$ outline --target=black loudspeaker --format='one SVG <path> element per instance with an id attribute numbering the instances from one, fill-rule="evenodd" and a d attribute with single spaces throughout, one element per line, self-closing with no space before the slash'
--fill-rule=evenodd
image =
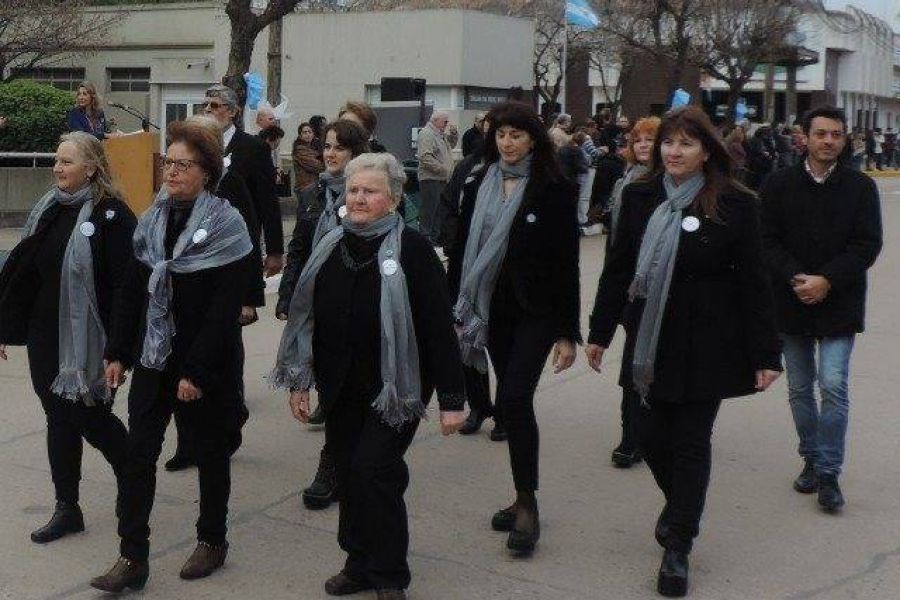
<path id="1" fill-rule="evenodd" d="M 419 78 L 381 78 L 381 102 L 396 101 L 410 101 L 419 100 L 424 97 L 426 84 L 426 80 Z"/>

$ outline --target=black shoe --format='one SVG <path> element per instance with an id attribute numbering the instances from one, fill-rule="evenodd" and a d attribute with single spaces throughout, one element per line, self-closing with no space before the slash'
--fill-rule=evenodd
<path id="1" fill-rule="evenodd" d="M 474 409 L 471 410 L 459 432 L 462 435 L 470 435 L 478 432 L 481 428 L 483 421 L 489 416 L 479 410 Z"/>
<path id="2" fill-rule="evenodd" d="M 314 479 L 310 486 L 303 490 L 302 495 L 302 499 L 306 508 L 312 510 L 321 510 L 329 507 L 336 498 L 337 486 L 335 468 L 333 461 L 323 450 L 321 454 L 317 471 Z"/>
<path id="3" fill-rule="evenodd" d="M 112 593 L 119 594 L 127 588 L 139 590 L 144 587 L 149 576 L 149 569 L 147 560 L 142 561 L 130 560 L 121 556 L 108 572 L 91 580 L 90 584 L 93 588 Z"/>
<path id="4" fill-rule="evenodd" d="M 165 470 L 171 472 L 181 471 L 196 466 L 196 460 L 186 452 L 177 449 L 173 457 L 166 462 L 164 466 Z"/>
<path id="5" fill-rule="evenodd" d="M 507 540 L 507 547 L 517 556 L 526 556 L 532 553 L 540 536 L 539 512 L 536 501 L 532 500 L 530 504 L 517 502 L 515 522 Z"/>
<path id="6" fill-rule="evenodd" d="M 805 459 L 805 464 L 803 470 L 793 482 L 793 488 L 798 492 L 804 494 L 810 494 L 815 492 L 818 487 L 818 478 L 815 472 L 815 468 L 813 463 L 810 459 Z"/>
<path id="7" fill-rule="evenodd" d="M 503 532 L 508 532 L 512 531 L 515 523 L 516 511 L 516 505 L 514 502 L 512 505 L 497 512 L 493 515 L 491 522 L 491 526 L 494 531 Z"/>
<path id="8" fill-rule="evenodd" d="M 331 596 L 341 596 L 354 594 L 372 589 L 370 584 L 353 579 L 341 572 L 327 580 L 324 587 L 327 594 Z"/>
<path id="9" fill-rule="evenodd" d="M 612 451 L 611 460 L 614 467 L 622 469 L 629 468 L 642 461 L 642 457 L 639 451 L 626 443 L 622 442 Z"/>
<path id="10" fill-rule="evenodd" d="M 58 501 L 56 504 L 55 511 L 47 524 L 31 533 L 31 540 L 35 543 L 42 544 L 50 542 L 61 538 L 68 534 L 80 532 L 84 530 L 84 524 L 82 511 L 77 504 L 71 504 L 66 502 Z"/>
<path id="11" fill-rule="evenodd" d="M 667 514 L 667 507 L 665 507 L 658 517 L 654 532 L 654 536 L 658 544 L 664 548 L 666 547 L 666 541 L 669 536 L 670 530 L 668 523 L 666 522 Z"/>
<path id="12" fill-rule="evenodd" d="M 837 475 L 818 475 L 818 503 L 826 512 L 833 513 L 840 511 L 845 504 L 845 500 L 839 485 Z"/>
<path id="13" fill-rule="evenodd" d="M 674 550 L 666 549 L 664 553 L 658 576 L 657 590 L 660 595 L 667 597 L 682 597 L 687 594 L 689 565 L 688 554 Z"/>
<path id="14" fill-rule="evenodd" d="M 320 425 L 324 424 L 325 420 L 325 413 L 320 402 L 310 415 L 307 424 L 310 425 Z"/>
<path id="15" fill-rule="evenodd" d="M 501 422 L 497 422 L 495 418 L 495 425 L 490 434 L 490 439 L 495 442 L 506 441 L 508 437 L 507 431 Z"/>

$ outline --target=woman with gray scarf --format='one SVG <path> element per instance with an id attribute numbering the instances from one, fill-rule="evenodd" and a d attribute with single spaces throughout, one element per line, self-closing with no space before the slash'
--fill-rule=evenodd
<path id="1" fill-rule="evenodd" d="M 688 555 L 699 530 L 710 474 L 712 429 L 722 400 L 763 391 L 780 375 L 780 345 L 775 327 L 773 301 L 761 254 L 757 199 L 732 178 L 732 159 L 705 112 L 694 106 L 670 112 L 661 123 L 653 162 L 660 170 L 650 179 L 630 185 L 624 192 L 616 237 L 600 279 L 586 352 L 590 366 L 599 373 L 603 356 L 620 321 L 627 333 L 619 383 L 638 399 L 634 421 L 637 443 L 666 501 L 656 523 L 655 536 L 664 551 L 656 585 L 660 594 L 670 597 L 685 596 L 688 585 Z"/>
<path id="2" fill-rule="evenodd" d="M 270 378 L 274 386 L 290 391 L 289 405 L 295 418 L 306 424 L 310 414 L 310 389 L 314 384 L 325 412 L 326 442 L 336 469 L 340 503 L 338 542 L 348 556 L 342 571 L 324 583 L 326 593 L 338 596 L 375 588 L 380 600 L 401 600 L 409 583 L 407 515 L 403 495 L 410 479 L 404 458 L 432 394 L 436 389 L 443 435 L 453 434 L 465 420 L 462 372 L 443 268 L 427 239 L 406 226 L 397 211 L 406 174 L 393 155 L 366 153 L 347 164 L 346 216 L 312 250 L 293 295 L 275 366 Z"/>
<path id="3" fill-rule="evenodd" d="M 53 170 L 57 183 L 34 207 L 22 232 L 22 241 L 13 249 L 0 274 L 0 359 L 7 360 L 6 345 L 26 345 L 33 387 L 41 401 L 47 420 L 47 447 L 57 506 L 48 524 L 30 534 L 35 543 L 45 543 L 84 529 L 83 516 L 78 504 L 81 473 L 82 438 L 101 451 L 119 477 L 127 448 L 127 429 L 112 412 L 113 393 L 107 388 L 104 373 L 103 352 L 130 257 L 130 239 L 137 219 L 115 190 L 101 143 L 89 133 L 75 132 L 62 136 Z"/>
<path id="4" fill-rule="evenodd" d="M 92 587 L 109 592 L 143 588 L 149 575 L 149 521 L 155 496 L 156 466 L 171 413 L 180 411 L 194 445 L 200 492 L 200 514 L 196 525 L 198 544 L 179 574 L 183 580 L 206 577 L 222 566 L 228 553 L 227 532 L 231 442 L 242 421 L 243 358 L 239 320 L 253 244 L 241 214 L 226 200 L 211 195 L 223 172 L 222 137 L 198 123 L 172 122 L 167 129 L 168 147 L 164 164 L 164 186 L 154 203 L 140 219 L 134 235 L 134 261 L 117 314 L 107 353 L 106 379 L 109 387 L 116 387 L 126 369 L 134 367 L 129 397 L 129 434 L 128 455 L 118 500 L 120 557 L 106 574 L 91 580 Z"/>
<path id="5" fill-rule="evenodd" d="M 534 411 L 534 393 L 551 350 L 555 374 L 569 368 L 575 360 L 575 344 L 579 342 L 579 240 L 576 210 L 577 190 L 561 173 L 550 138 L 531 107 L 511 101 L 494 108 L 487 117 L 490 123 L 483 166 L 469 175 L 463 186 L 458 237 L 451 250 L 448 275 L 456 299 L 455 314 L 463 363 L 486 373 L 489 357 L 497 378 L 497 406 L 508 434 L 508 445 L 516 498 L 512 505 L 497 512 L 492 519 L 492 529 L 509 533 L 506 546 L 517 556 L 531 554 L 540 535 L 537 499 L 539 433 Z"/>

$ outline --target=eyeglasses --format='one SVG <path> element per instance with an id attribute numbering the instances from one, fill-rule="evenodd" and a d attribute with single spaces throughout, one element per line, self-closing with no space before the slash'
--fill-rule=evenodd
<path id="1" fill-rule="evenodd" d="M 180 159 L 176 160 L 167 158 L 162 158 L 160 162 L 164 171 L 174 167 L 175 172 L 180 174 L 188 171 L 193 165 L 199 165 L 199 162 L 191 159 Z"/>
<path id="2" fill-rule="evenodd" d="M 230 106 L 227 104 L 214 101 L 205 101 L 205 107 L 213 110 L 217 110 L 224 107 Z"/>

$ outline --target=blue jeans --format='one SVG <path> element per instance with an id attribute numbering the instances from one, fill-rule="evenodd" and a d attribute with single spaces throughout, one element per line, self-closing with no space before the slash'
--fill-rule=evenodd
<path id="1" fill-rule="evenodd" d="M 843 464 L 849 408 L 848 382 L 850 357 L 855 340 L 854 336 L 817 338 L 806 336 L 782 334 L 790 406 L 799 439 L 799 454 L 815 464 L 816 472 L 821 475 L 839 475 Z M 821 399 L 821 412 L 814 394 L 814 384 L 817 380 Z M 815 357 L 818 344 L 818 365 Z"/>

